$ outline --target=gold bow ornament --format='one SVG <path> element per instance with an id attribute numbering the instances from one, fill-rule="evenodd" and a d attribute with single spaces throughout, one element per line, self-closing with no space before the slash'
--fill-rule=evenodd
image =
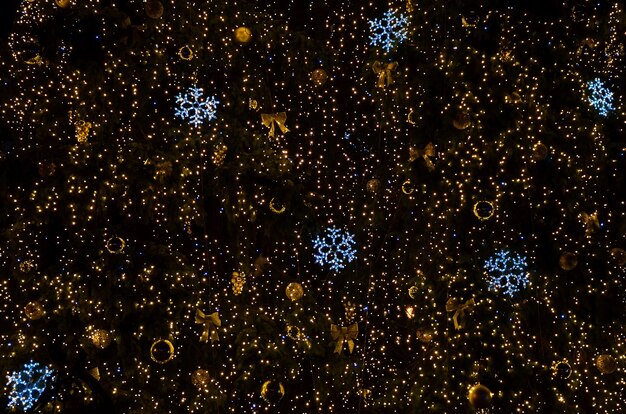
<path id="1" fill-rule="evenodd" d="M 355 323 L 346 327 L 340 327 L 334 324 L 331 324 L 331 336 L 334 341 L 336 341 L 336 345 L 333 353 L 337 353 L 341 354 L 343 347 L 344 342 L 348 342 L 348 348 L 350 353 L 352 353 L 355 345 L 354 342 L 358 333 L 358 323 Z"/>
<path id="2" fill-rule="evenodd" d="M 285 124 L 287 117 L 286 112 L 277 112 L 279 113 L 267 114 L 261 114 L 261 118 L 263 125 L 269 128 L 268 136 L 271 138 L 275 138 L 275 123 L 279 127 L 282 133 L 285 134 L 290 131 Z"/>
<path id="3" fill-rule="evenodd" d="M 436 156 L 436 151 L 434 145 L 430 141 L 422 151 L 418 148 L 412 147 L 409 148 L 410 156 L 409 154 L 410 162 L 414 161 L 418 158 L 423 158 L 429 171 L 434 171 L 435 167 L 432 161 L 429 157 Z"/>
<path id="4" fill-rule="evenodd" d="M 386 86 L 391 85 L 394 81 L 392 76 L 392 72 L 396 70 L 398 66 L 398 62 L 393 62 L 386 64 L 376 60 L 373 64 L 372 68 L 375 74 L 379 75 L 377 87 L 381 88 L 385 88 Z"/>
<path id="5" fill-rule="evenodd" d="M 449 298 L 446 304 L 446 312 L 455 312 L 453 316 L 453 320 L 456 330 L 460 330 L 465 324 L 465 311 L 469 310 L 475 306 L 475 302 L 474 298 L 470 299 L 463 303 L 460 303 L 458 299 L 454 298 Z"/>
<path id="6" fill-rule="evenodd" d="M 588 236 L 592 234 L 595 230 L 600 228 L 599 219 L 598 221 L 597 212 L 590 214 L 585 213 L 587 212 L 581 212 L 580 216 L 585 226 L 586 235 Z"/>
<path id="7" fill-rule="evenodd" d="M 196 324 L 204 324 L 204 330 L 200 338 L 200 342 L 208 342 L 209 337 L 212 343 L 215 341 L 219 341 L 219 338 L 217 330 L 218 327 L 221 327 L 221 321 L 218 312 L 215 312 L 209 315 L 205 315 L 200 309 L 196 309 L 196 313 L 195 320 Z"/>

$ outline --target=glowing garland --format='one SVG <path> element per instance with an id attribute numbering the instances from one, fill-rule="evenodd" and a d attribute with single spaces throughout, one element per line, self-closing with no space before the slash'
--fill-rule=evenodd
<path id="1" fill-rule="evenodd" d="M 484 267 L 489 277 L 488 281 L 490 290 L 510 296 L 514 295 L 529 284 L 528 274 L 526 270 L 527 267 L 526 258 L 515 253 L 510 252 L 506 250 L 499 250 L 484 263 Z"/>
<path id="2" fill-rule="evenodd" d="M 370 37 L 370 43 L 374 46 L 381 46 L 387 53 L 394 47 L 407 39 L 408 31 L 408 17 L 401 13 L 392 10 L 388 10 L 381 19 L 373 19 L 369 20 L 370 29 L 372 33 Z"/>
<path id="3" fill-rule="evenodd" d="M 313 240 L 313 245 L 317 252 L 314 256 L 316 262 L 321 265 L 329 265 L 332 270 L 337 271 L 345 267 L 345 264 L 353 261 L 356 257 L 356 251 L 354 248 L 354 243 L 353 235 L 347 232 L 343 232 L 339 229 L 335 227 L 329 227 L 323 235 L 320 235 Z"/>
<path id="4" fill-rule="evenodd" d="M 216 118 L 216 110 L 219 103 L 213 95 L 204 99 L 203 94 L 203 89 L 196 87 L 190 87 L 186 93 L 182 93 L 177 96 L 176 103 L 178 106 L 175 111 L 175 115 L 184 120 L 187 120 L 195 126 L 202 124 L 205 120 L 210 121 Z"/>
<path id="5" fill-rule="evenodd" d="M 52 369 L 44 365 L 32 361 L 25 364 L 20 371 L 15 371 L 8 376 L 7 386 L 12 386 L 9 396 L 8 408 L 12 409 L 20 409 L 24 411 L 31 409 L 41 396 L 45 390 L 50 380 L 54 378 L 54 373 Z"/>

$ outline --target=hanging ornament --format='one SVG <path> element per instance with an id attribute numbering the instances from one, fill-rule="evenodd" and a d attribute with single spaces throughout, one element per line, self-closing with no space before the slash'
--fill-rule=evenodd
<path id="1" fill-rule="evenodd" d="M 414 191 L 415 189 L 413 184 L 411 180 L 409 179 L 408 179 L 404 181 L 402 185 L 402 192 L 407 195 L 411 195 Z"/>
<path id="2" fill-rule="evenodd" d="M 489 388 L 481 384 L 476 384 L 470 388 L 468 395 L 468 399 L 470 403 L 473 408 L 478 409 L 488 408 L 491 404 L 492 397 L 493 395 Z"/>
<path id="3" fill-rule="evenodd" d="M 231 277 L 232 289 L 235 296 L 239 295 L 242 293 L 244 285 L 246 282 L 245 274 L 237 272 L 233 272 Z"/>
<path id="4" fill-rule="evenodd" d="M 435 146 L 430 142 L 423 148 L 425 149 L 421 149 L 414 147 L 409 147 L 409 161 L 412 162 L 419 158 L 423 158 L 424 161 L 429 171 L 434 171 L 435 167 L 430 157 L 436 156 Z"/>
<path id="5" fill-rule="evenodd" d="M 261 114 L 262 124 L 268 128 L 268 136 L 271 140 L 276 137 L 275 130 L 275 123 L 284 135 L 290 131 L 285 124 L 287 119 L 286 112 L 277 112 L 279 113 Z"/>
<path id="6" fill-rule="evenodd" d="M 461 16 L 461 20 L 462 24 L 463 27 L 472 28 L 476 26 L 479 20 L 477 14 L 474 12 L 469 12 L 468 14 Z"/>
<path id="7" fill-rule="evenodd" d="M 110 254 L 111 253 L 116 254 L 120 253 L 124 250 L 125 246 L 125 241 L 121 238 L 116 236 L 111 238 L 106 242 L 106 247 Z"/>
<path id="8" fill-rule="evenodd" d="M 576 254 L 569 252 L 565 252 L 567 253 L 562 254 L 559 259 L 559 265 L 563 270 L 570 271 L 577 267 L 578 261 Z"/>
<path id="9" fill-rule="evenodd" d="M 614 373 L 617 369 L 617 362 L 613 356 L 606 354 L 601 354 L 596 359 L 596 365 L 599 370 L 602 374 L 610 374 Z"/>
<path id="10" fill-rule="evenodd" d="M 228 148 L 225 144 L 221 143 L 222 144 L 217 144 L 214 148 L 214 150 L 212 156 L 212 162 L 217 166 L 221 166 L 223 163 L 226 157 Z"/>
<path id="11" fill-rule="evenodd" d="M 277 381 L 271 380 L 267 380 L 262 384 L 261 391 L 261 395 L 264 400 L 270 403 L 277 403 L 283 398 L 285 390 L 282 383 Z"/>
<path id="12" fill-rule="evenodd" d="M 328 76 L 325 70 L 321 68 L 316 68 L 311 74 L 311 78 L 314 83 L 319 86 L 323 85 L 327 80 Z"/>
<path id="13" fill-rule="evenodd" d="M 235 29 L 235 39 L 238 43 L 245 44 L 249 43 L 252 39 L 253 35 L 250 29 L 242 26 Z"/>
<path id="14" fill-rule="evenodd" d="M 204 369 L 198 369 L 193 372 L 191 376 L 191 380 L 193 385 L 200 390 L 206 390 L 210 380 L 210 375 L 208 371 Z"/>
<path id="15" fill-rule="evenodd" d="M 275 197 L 270 200 L 269 207 L 272 212 L 276 214 L 281 214 L 285 212 L 286 211 L 286 207 L 278 200 L 277 201 Z"/>
<path id="16" fill-rule="evenodd" d="M 258 101 L 254 99 L 250 98 L 249 99 L 249 103 L 248 101 L 249 109 L 250 109 L 258 111 L 259 109 Z"/>
<path id="17" fill-rule="evenodd" d="M 483 200 L 475 203 L 473 208 L 473 212 L 476 217 L 481 221 L 485 221 L 489 219 L 493 216 L 494 212 L 494 206 L 492 202 Z"/>
<path id="18" fill-rule="evenodd" d="M 287 335 L 290 338 L 294 340 L 298 340 L 300 338 L 301 332 L 300 328 L 296 326 L 290 325 L 288 325 L 286 329 Z"/>
<path id="19" fill-rule="evenodd" d="M 384 88 L 394 83 L 393 74 L 396 70 L 398 66 L 398 62 L 382 63 L 384 62 L 376 61 L 372 64 L 372 69 L 378 77 L 377 88 Z"/>
<path id="20" fill-rule="evenodd" d="M 430 343 L 433 339 L 433 332 L 429 330 L 425 330 L 419 329 L 416 331 L 416 335 L 419 341 L 423 343 Z"/>
<path id="21" fill-rule="evenodd" d="M 153 19 L 157 19 L 161 18 L 164 12 L 164 6 L 160 1 L 156 0 L 147 0 L 145 4 L 145 12 L 147 16 Z"/>
<path id="22" fill-rule="evenodd" d="M 580 217 L 583 224 L 585 228 L 585 236 L 591 236 L 596 230 L 600 228 L 600 224 L 598 218 L 598 213 L 596 212 L 589 214 L 585 212 L 581 212 Z"/>
<path id="23" fill-rule="evenodd" d="M 615 263 L 621 266 L 625 265 L 626 263 L 626 250 L 623 249 L 618 247 L 617 247 L 610 249 L 610 253 L 612 258 Z"/>
<path id="24" fill-rule="evenodd" d="M 408 288 L 408 294 L 411 299 L 414 299 L 418 296 L 419 292 L 419 288 L 416 286 L 414 285 Z"/>
<path id="25" fill-rule="evenodd" d="M 299 300 L 303 295 L 303 288 L 301 284 L 296 282 L 290 282 L 287 287 L 285 291 L 286 295 L 290 300 L 294 302 Z"/>
<path id="26" fill-rule="evenodd" d="M 532 159 L 535 161 L 540 161 L 546 159 L 548 155 L 549 151 L 548 147 L 544 144 L 540 142 L 539 142 L 534 145 L 532 155 Z"/>
<path id="27" fill-rule="evenodd" d="M 454 312 L 453 317 L 453 322 L 456 330 L 462 329 L 465 325 L 465 321 L 466 311 L 471 310 L 475 305 L 475 301 L 473 297 L 465 302 L 461 301 L 457 298 L 452 297 L 447 300 L 446 305 L 446 312 Z"/>
<path id="28" fill-rule="evenodd" d="M 346 323 L 349 324 L 355 323 L 354 322 L 356 318 L 357 309 L 357 305 L 349 301 L 348 301 L 344 303 L 344 307 Z"/>
<path id="29" fill-rule="evenodd" d="M 55 0 L 56 5 L 61 8 L 66 8 L 70 6 L 70 0 Z"/>
<path id="30" fill-rule="evenodd" d="M 27 273 L 36 268 L 35 262 L 32 260 L 25 260 L 20 262 L 19 267 L 20 271 L 24 272 L 22 273 Z"/>
<path id="31" fill-rule="evenodd" d="M 355 340 L 358 333 L 358 323 L 353 323 L 352 325 L 346 326 L 341 327 L 335 324 L 331 324 L 331 335 L 332 339 L 336 342 L 334 352 L 335 353 L 341 354 L 343 350 L 344 341 L 348 344 L 348 349 L 351 354 L 355 346 L 354 340 Z"/>
<path id="32" fill-rule="evenodd" d="M 82 120 L 77 120 L 75 123 L 75 128 L 76 138 L 78 143 L 86 143 L 88 140 L 89 134 L 92 127 L 92 123 Z"/>
<path id="33" fill-rule="evenodd" d="M 24 312 L 27 318 L 31 320 L 37 320 L 44 316 L 44 309 L 42 304 L 38 301 L 32 301 L 26 304 L 24 308 Z"/>
<path id="34" fill-rule="evenodd" d="M 210 338 L 212 344 L 217 341 L 219 341 L 218 328 L 220 328 L 222 323 L 218 312 L 215 312 L 209 315 L 204 314 L 200 309 L 196 309 L 195 323 L 198 324 L 204 325 L 204 329 L 202 335 L 201 333 L 200 342 L 208 342 L 209 338 Z"/>
<path id="35" fill-rule="evenodd" d="M 471 119 L 469 115 L 466 111 L 461 111 L 456 113 L 456 115 L 453 121 L 453 125 L 456 129 L 460 130 L 464 130 L 471 126 Z"/>
<path id="36" fill-rule="evenodd" d="M 90 338 L 93 345 L 98 348 L 103 349 L 107 348 L 111 342 L 111 337 L 110 333 L 106 330 L 102 329 L 96 329 L 91 333 Z"/>
<path id="37" fill-rule="evenodd" d="M 555 378 L 562 379 L 566 379 L 570 377 L 572 373 L 572 368 L 568 361 L 565 359 L 563 360 L 554 362 L 552 366 L 552 373 Z"/>
<path id="38" fill-rule="evenodd" d="M 380 185 L 380 180 L 375 178 L 368 180 L 366 187 L 368 192 L 374 194 L 378 192 Z"/>
<path id="39" fill-rule="evenodd" d="M 172 360 L 175 354 L 174 347 L 171 341 L 164 339 L 158 339 L 151 345 L 150 352 L 152 360 L 160 364 L 164 364 Z"/>
<path id="40" fill-rule="evenodd" d="M 95 379 L 99 381 L 100 379 L 100 375 L 99 368 L 96 366 L 88 371 L 89 375 L 90 375 Z"/>
<path id="41" fill-rule="evenodd" d="M 181 59 L 189 61 L 193 58 L 193 52 L 191 48 L 189 46 L 185 45 L 186 46 L 183 46 L 179 49 L 178 54 Z"/>

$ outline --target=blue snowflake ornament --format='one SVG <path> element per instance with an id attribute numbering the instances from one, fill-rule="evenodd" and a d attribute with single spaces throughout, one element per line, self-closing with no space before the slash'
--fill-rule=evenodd
<path id="1" fill-rule="evenodd" d="M 356 257 L 356 251 L 354 248 L 355 242 L 352 234 L 335 227 L 329 227 L 322 235 L 318 235 L 313 241 L 313 245 L 316 252 L 314 256 L 316 262 L 321 265 L 329 265 L 332 270 L 337 271 L 345 267 L 345 264 L 352 262 Z"/>
<path id="2" fill-rule="evenodd" d="M 203 98 L 203 88 L 191 87 L 186 91 L 188 92 L 177 95 L 176 101 L 177 107 L 174 114 L 184 120 L 187 120 L 195 126 L 202 124 L 205 120 L 210 121 L 216 118 L 216 114 L 217 106 L 219 103 L 214 96 Z"/>
<path id="3" fill-rule="evenodd" d="M 408 17 L 403 14 L 403 13 L 392 10 L 388 10 L 381 19 L 371 19 L 369 22 L 371 32 L 370 39 L 370 44 L 374 46 L 380 46 L 388 52 L 397 44 L 401 43 L 407 39 L 408 31 Z"/>
<path id="4" fill-rule="evenodd" d="M 525 257 L 506 250 L 499 250 L 487 260 L 485 261 L 484 266 L 489 278 L 488 282 L 490 290 L 511 296 L 517 293 L 529 284 L 526 259 Z"/>
<path id="5" fill-rule="evenodd" d="M 8 406 L 11 409 L 20 409 L 28 412 L 39 399 L 45 390 L 50 380 L 54 378 L 54 373 L 52 369 L 44 365 L 31 361 L 23 366 L 21 370 L 11 373 L 8 377 L 7 386 L 11 387 Z"/>
<path id="6" fill-rule="evenodd" d="M 613 101 L 613 93 L 604 84 L 601 79 L 597 78 L 587 83 L 587 88 L 589 95 L 588 99 L 590 104 L 596 109 L 601 116 L 606 117 L 609 111 L 614 110 Z"/>

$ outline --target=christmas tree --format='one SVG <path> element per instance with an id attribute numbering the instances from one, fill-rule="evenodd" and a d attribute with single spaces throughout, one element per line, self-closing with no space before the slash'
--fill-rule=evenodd
<path id="1" fill-rule="evenodd" d="M 625 19 L 623 2 L 580 0 L 553 2 L 408 0 L 384 2 L 267 0 L 180 1 L 166 0 L 22 0 L 1 50 L 0 149 L 0 370 L 4 376 L 1 409 L 12 412 L 65 413 L 620 413 L 626 393 L 626 299 L 625 120 L 623 89 Z"/>

